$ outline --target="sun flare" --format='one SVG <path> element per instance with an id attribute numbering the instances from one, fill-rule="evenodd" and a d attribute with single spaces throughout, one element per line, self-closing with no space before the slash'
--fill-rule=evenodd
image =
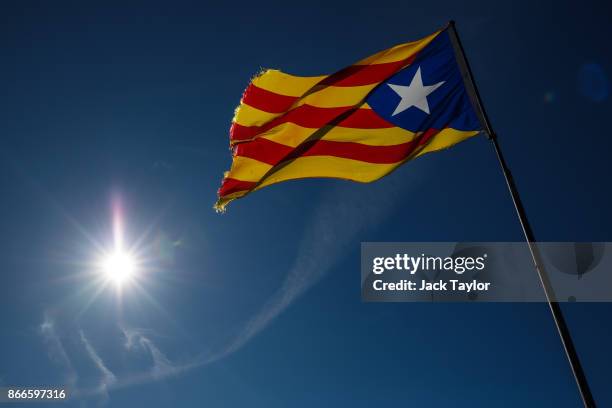
<path id="1" fill-rule="evenodd" d="M 105 257 L 102 263 L 102 269 L 106 279 L 113 282 L 119 286 L 123 285 L 134 277 L 136 270 L 135 260 L 130 254 L 122 251 L 117 251 L 110 254 Z"/>

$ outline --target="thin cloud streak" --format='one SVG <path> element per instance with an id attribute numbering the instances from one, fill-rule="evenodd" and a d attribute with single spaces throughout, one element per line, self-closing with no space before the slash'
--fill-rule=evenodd
<path id="1" fill-rule="evenodd" d="M 96 367 L 100 371 L 101 375 L 100 383 L 98 387 L 101 393 L 108 397 L 108 390 L 111 386 L 117 382 L 116 376 L 108 368 L 102 359 L 88 340 L 82 330 L 79 331 L 81 341 L 88 355 Z"/>
<path id="2" fill-rule="evenodd" d="M 161 377 L 169 375 L 180 369 L 180 366 L 174 365 L 156 345 L 151 338 L 145 335 L 142 330 L 135 329 L 131 328 L 121 327 L 122 332 L 126 338 L 125 346 L 127 350 L 132 350 L 138 346 L 140 346 L 148 352 L 152 360 L 153 365 L 149 373 L 154 377 Z"/>
<path id="3" fill-rule="evenodd" d="M 342 255 L 346 253 L 354 239 L 359 233 L 371 226 L 379 223 L 393 211 L 400 201 L 400 196 L 410 187 L 414 187 L 419 181 L 415 171 L 400 182 L 397 179 L 370 185 L 367 192 L 352 185 L 343 185 L 327 193 L 322 200 L 313 217 L 310 227 L 306 230 L 293 266 L 279 289 L 265 304 L 260 311 L 246 323 L 242 331 L 223 350 L 208 356 L 202 356 L 189 366 L 195 366 L 207 364 L 220 359 L 238 350 L 265 328 L 300 296 L 325 276 Z"/>
<path id="4" fill-rule="evenodd" d="M 49 312 L 44 312 L 44 322 L 40 325 L 39 330 L 47 347 L 49 358 L 60 366 L 65 371 L 65 381 L 68 386 L 74 387 L 78 379 L 77 373 L 65 349 L 61 338 L 58 332 L 55 321 L 50 316 Z"/>

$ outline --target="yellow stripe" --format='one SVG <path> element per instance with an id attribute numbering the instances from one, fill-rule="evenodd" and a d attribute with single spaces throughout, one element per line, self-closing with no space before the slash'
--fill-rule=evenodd
<path id="1" fill-rule="evenodd" d="M 253 182 L 258 182 L 268 170 L 272 168 L 272 166 L 254 159 L 238 156 L 234 157 L 230 171 L 226 175 L 227 178 L 232 178 L 237 180 Z"/>
<path id="2" fill-rule="evenodd" d="M 401 144 L 411 141 L 414 137 L 414 133 L 398 127 L 378 129 L 357 129 L 334 126 L 321 138 L 324 140 L 346 142 L 352 142 L 375 146 L 385 146 Z M 292 123 L 284 123 L 258 136 L 291 147 L 296 147 L 310 136 L 317 130 L 303 127 Z"/>
<path id="3" fill-rule="evenodd" d="M 260 110 L 249 105 L 243 103 L 236 108 L 234 117 L 233 122 L 237 123 L 244 126 L 260 126 L 268 122 L 273 119 L 282 115 L 287 112 L 279 113 L 271 113 Z"/>
<path id="4" fill-rule="evenodd" d="M 217 201 L 214 205 L 213 208 L 218 212 L 225 212 L 226 208 L 227 205 L 232 201 L 245 195 L 249 193 L 249 191 L 247 190 L 243 190 L 241 191 L 235 192 L 222 197 L 218 197 Z"/>
<path id="5" fill-rule="evenodd" d="M 441 31 L 438 31 L 422 39 L 413 42 L 403 43 L 385 50 L 377 53 L 358 62 L 356 65 L 367 65 L 385 63 L 400 61 L 407 58 L 421 50 L 431 42 Z"/>
<path id="6" fill-rule="evenodd" d="M 379 83 L 376 83 L 367 85 L 347 87 L 328 86 L 319 90 L 316 92 L 307 96 L 300 100 L 300 103 L 307 104 L 318 107 L 325 108 L 352 106 L 356 105 L 362 102 L 367 96 Z"/>
<path id="7" fill-rule="evenodd" d="M 359 86 L 345 87 L 327 86 L 303 98 L 299 102 L 299 104 L 306 104 L 318 107 L 325 108 L 352 106 L 356 105 L 363 101 L 368 94 L 379 84 L 377 83 Z"/>
<path id="8" fill-rule="evenodd" d="M 269 185 L 292 179 L 320 177 L 323 178 L 338 178 L 351 180 L 359 182 L 371 182 L 387 174 L 401 164 L 401 162 L 390 164 L 376 164 L 349 159 L 332 156 L 307 156 L 298 158 L 274 172 L 263 181 L 255 190 L 257 190 Z"/>
<path id="9" fill-rule="evenodd" d="M 297 97 L 301 96 L 322 80 L 328 76 L 320 76 L 304 77 L 296 76 L 284 73 L 278 70 L 269 69 L 253 79 L 252 84 L 258 87 L 278 94 Z"/>
<path id="10" fill-rule="evenodd" d="M 433 138 L 430 141 L 420 152 L 414 156 L 417 157 L 427 153 L 436 151 L 448 148 L 456 144 L 480 133 L 480 131 L 462 131 L 448 128 L 441 131 Z"/>

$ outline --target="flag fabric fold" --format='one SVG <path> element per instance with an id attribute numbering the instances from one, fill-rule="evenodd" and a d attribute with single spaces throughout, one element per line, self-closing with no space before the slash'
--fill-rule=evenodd
<path id="1" fill-rule="evenodd" d="M 429 152 L 447 148 L 480 132 L 481 128 L 464 85 L 448 33 L 442 29 L 418 41 L 401 44 L 373 55 L 331 75 L 310 77 L 293 76 L 277 70 L 266 70 L 256 76 L 245 90 L 230 127 L 230 144 L 233 160 L 230 170 L 225 173 L 215 206 L 218 211 L 223 211 L 228 203 L 266 186 L 288 180 L 315 177 L 338 178 L 361 182 L 372 182 L 391 172 L 407 161 Z"/>

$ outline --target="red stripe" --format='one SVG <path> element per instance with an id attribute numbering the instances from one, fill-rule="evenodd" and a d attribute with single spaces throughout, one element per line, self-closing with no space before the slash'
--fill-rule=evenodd
<path id="1" fill-rule="evenodd" d="M 357 109 L 346 118 L 340 121 L 337 125 L 338 126 L 349 128 L 368 129 L 391 128 L 395 126 L 378 115 L 371 109 Z"/>
<path id="2" fill-rule="evenodd" d="M 374 146 L 351 142 L 342 142 L 323 140 L 308 141 L 295 148 L 290 147 L 262 138 L 258 138 L 251 142 L 240 144 L 236 147 L 235 155 L 254 159 L 272 165 L 276 165 L 281 162 L 299 157 L 314 156 L 332 156 L 379 164 L 390 164 L 399 162 L 407 158 L 419 144 L 419 139 L 402 144 L 387 146 Z"/>
<path id="3" fill-rule="evenodd" d="M 252 84 L 250 84 L 244 92 L 241 103 L 246 104 L 263 111 L 271 113 L 281 113 L 286 111 L 300 98 L 289 96 L 281 95 L 258 87 Z"/>
<path id="4" fill-rule="evenodd" d="M 329 125 L 334 125 L 351 128 L 373 129 L 394 127 L 394 125 L 388 122 L 379 116 L 371 109 L 359 109 L 351 107 L 329 108 L 322 108 L 309 105 L 302 105 L 288 112 L 284 115 L 274 119 L 264 125 L 247 127 L 233 122 L 230 129 L 230 140 L 234 142 L 243 141 L 252 139 L 257 135 L 273 128 L 281 124 L 289 122 L 303 127 L 316 129 Z M 341 115 L 348 115 L 345 119 Z"/>
<path id="5" fill-rule="evenodd" d="M 222 184 L 218 191 L 218 196 L 222 197 L 227 195 L 238 191 L 251 190 L 256 186 L 256 182 L 243 181 L 230 178 L 225 178 L 222 182 Z"/>
<path id="6" fill-rule="evenodd" d="M 385 80 L 405 66 L 410 65 L 417 55 L 413 55 L 408 58 L 403 60 L 393 62 L 368 65 L 353 65 L 343 69 L 329 76 L 320 82 L 319 85 L 331 85 L 341 87 L 347 87 L 367 85 L 380 82 Z"/>
<path id="7" fill-rule="evenodd" d="M 258 138 L 250 142 L 238 144 L 235 149 L 234 155 L 236 156 L 247 157 L 272 165 L 279 163 L 282 159 L 290 154 L 294 149 L 294 148 L 262 138 Z"/>

